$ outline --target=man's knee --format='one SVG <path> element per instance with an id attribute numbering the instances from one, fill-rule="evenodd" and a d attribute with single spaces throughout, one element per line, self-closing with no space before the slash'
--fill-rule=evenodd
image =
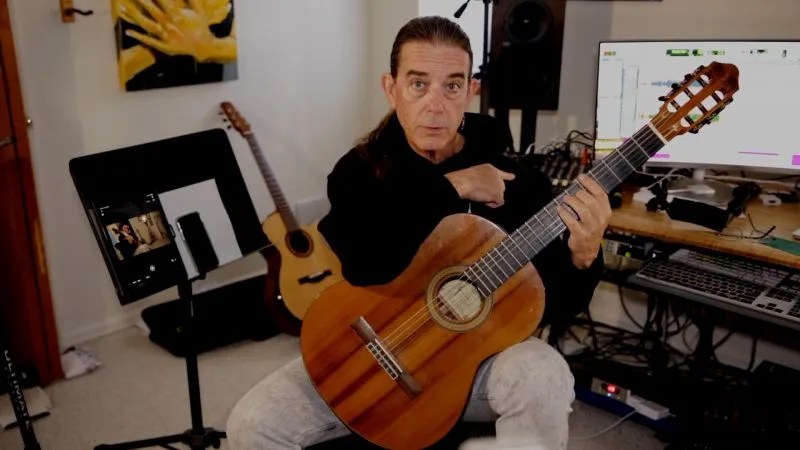
<path id="1" fill-rule="evenodd" d="M 270 419 L 272 408 L 266 405 L 262 408 L 255 408 L 251 401 L 245 396 L 235 405 L 228 418 L 226 428 L 227 440 L 231 449 L 238 450 L 265 448 L 266 442 L 266 437 L 270 434 L 264 428 L 275 422 Z"/>
<path id="2" fill-rule="evenodd" d="M 569 408 L 575 397 L 574 388 L 574 378 L 566 361 L 556 350 L 546 343 L 538 339 L 531 339 L 515 345 L 498 355 L 493 367 L 491 376 L 500 396 L 514 397 L 516 401 L 521 401 L 525 407 L 545 408 L 564 407 Z"/>

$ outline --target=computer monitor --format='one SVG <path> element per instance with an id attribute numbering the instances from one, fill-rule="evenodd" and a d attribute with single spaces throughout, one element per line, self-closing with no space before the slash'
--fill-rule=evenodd
<path id="1" fill-rule="evenodd" d="M 796 141 L 797 129 L 800 124 L 796 110 L 800 102 L 800 41 L 732 40 L 674 40 L 670 41 L 603 41 L 599 43 L 595 132 L 595 150 L 598 157 L 615 148 L 655 116 L 663 102 L 657 99 L 669 92 L 671 84 L 683 81 L 683 76 L 692 72 L 699 66 L 715 61 L 735 64 L 739 69 L 739 89 L 732 102 L 710 125 L 705 127 L 696 135 L 671 141 L 664 149 L 652 157 L 646 165 L 694 169 L 693 180 L 683 180 L 680 187 L 702 197 L 728 187 L 702 180 L 706 169 L 751 170 L 759 172 L 800 173 L 800 148 Z"/>

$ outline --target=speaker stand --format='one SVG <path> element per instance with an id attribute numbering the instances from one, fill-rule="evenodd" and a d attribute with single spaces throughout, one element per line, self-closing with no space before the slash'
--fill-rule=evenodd
<path id="1" fill-rule="evenodd" d="M 103 444 L 96 446 L 94 450 L 110 450 L 115 449 L 124 450 L 158 446 L 169 449 L 178 450 L 168 444 L 179 443 L 187 445 L 193 450 L 201 450 L 211 447 L 218 449 L 221 445 L 221 439 L 226 437 L 226 433 L 212 428 L 205 428 L 203 424 L 197 360 L 197 354 L 193 339 L 194 327 L 194 310 L 192 288 L 192 281 L 187 280 L 178 284 L 179 299 L 186 301 L 188 313 L 185 329 L 186 342 L 185 359 L 187 374 L 192 428 L 182 433 L 117 444 Z M 203 273 L 198 279 L 205 278 Z"/>

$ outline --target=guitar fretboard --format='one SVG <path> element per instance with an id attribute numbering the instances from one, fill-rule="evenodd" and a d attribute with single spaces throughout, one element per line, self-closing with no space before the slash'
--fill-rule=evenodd
<path id="1" fill-rule="evenodd" d="M 249 132 L 244 134 L 253 154 L 278 211 L 288 231 L 293 231 L 299 229 L 299 225 L 270 167 L 253 133 Z"/>
<path id="2" fill-rule="evenodd" d="M 584 188 L 576 181 L 527 221 L 466 270 L 466 275 L 477 287 L 483 296 L 488 296 L 504 283 L 551 242 L 567 229 L 557 212 L 558 205 L 564 204 L 565 196 L 573 195 Z M 597 181 L 608 193 L 635 171 L 646 163 L 648 159 L 666 145 L 661 137 L 648 124 L 623 143 L 619 148 L 599 161 L 587 175 Z"/>

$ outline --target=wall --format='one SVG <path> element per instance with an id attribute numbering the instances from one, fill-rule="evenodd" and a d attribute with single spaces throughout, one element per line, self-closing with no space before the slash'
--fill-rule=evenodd
<path id="1" fill-rule="evenodd" d="M 12 24 L 17 46 L 26 112 L 35 122 L 30 134 L 39 202 L 61 346 L 65 347 L 121 327 L 136 319 L 143 307 L 177 296 L 174 289 L 121 308 L 68 172 L 68 161 L 74 157 L 221 126 L 217 105 L 225 99 L 235 103 L 250 123 L 291 204 L 325 196 L 326 175 L 337 158 L 346 151 L 365 126 L 367 98 L 364 89 L 368 35 L 366 0 L 339 0 L 335 2 L 236 0 L 239 76 L 237 81 L 125 94 L 118 86 L 114 39 L 109 0 L 85 0 L 80 6 L 95 11 L 92 17 L 77 16 L 76 24 L 62 24 L 56 0 L 10 0 Z M 246 143 L 234 131 L 229 135 L 259 217 L 263 218 L 275 208 Z M 267 271 L 262 259 L 257 254 L 217 271 L 195 287 L 202 290 Z"/>
<path id="2" fill-rule="evenodd" d="M 369 37 L 369 44 L 367 58 L 367 85 L 368 99 L 367 118 L 369 129 L 373 128 L 388 111 L 388 104 L 383 92 L 380 81 L 382 74 L 389 71 L 389 57 L 392 45 L 397 32 L 405 22 L 418 15 L 418 6 L 416 0 L 371 0 L 367 2 Z M 363 132 L 369 131 L 366 128 Z"/>

